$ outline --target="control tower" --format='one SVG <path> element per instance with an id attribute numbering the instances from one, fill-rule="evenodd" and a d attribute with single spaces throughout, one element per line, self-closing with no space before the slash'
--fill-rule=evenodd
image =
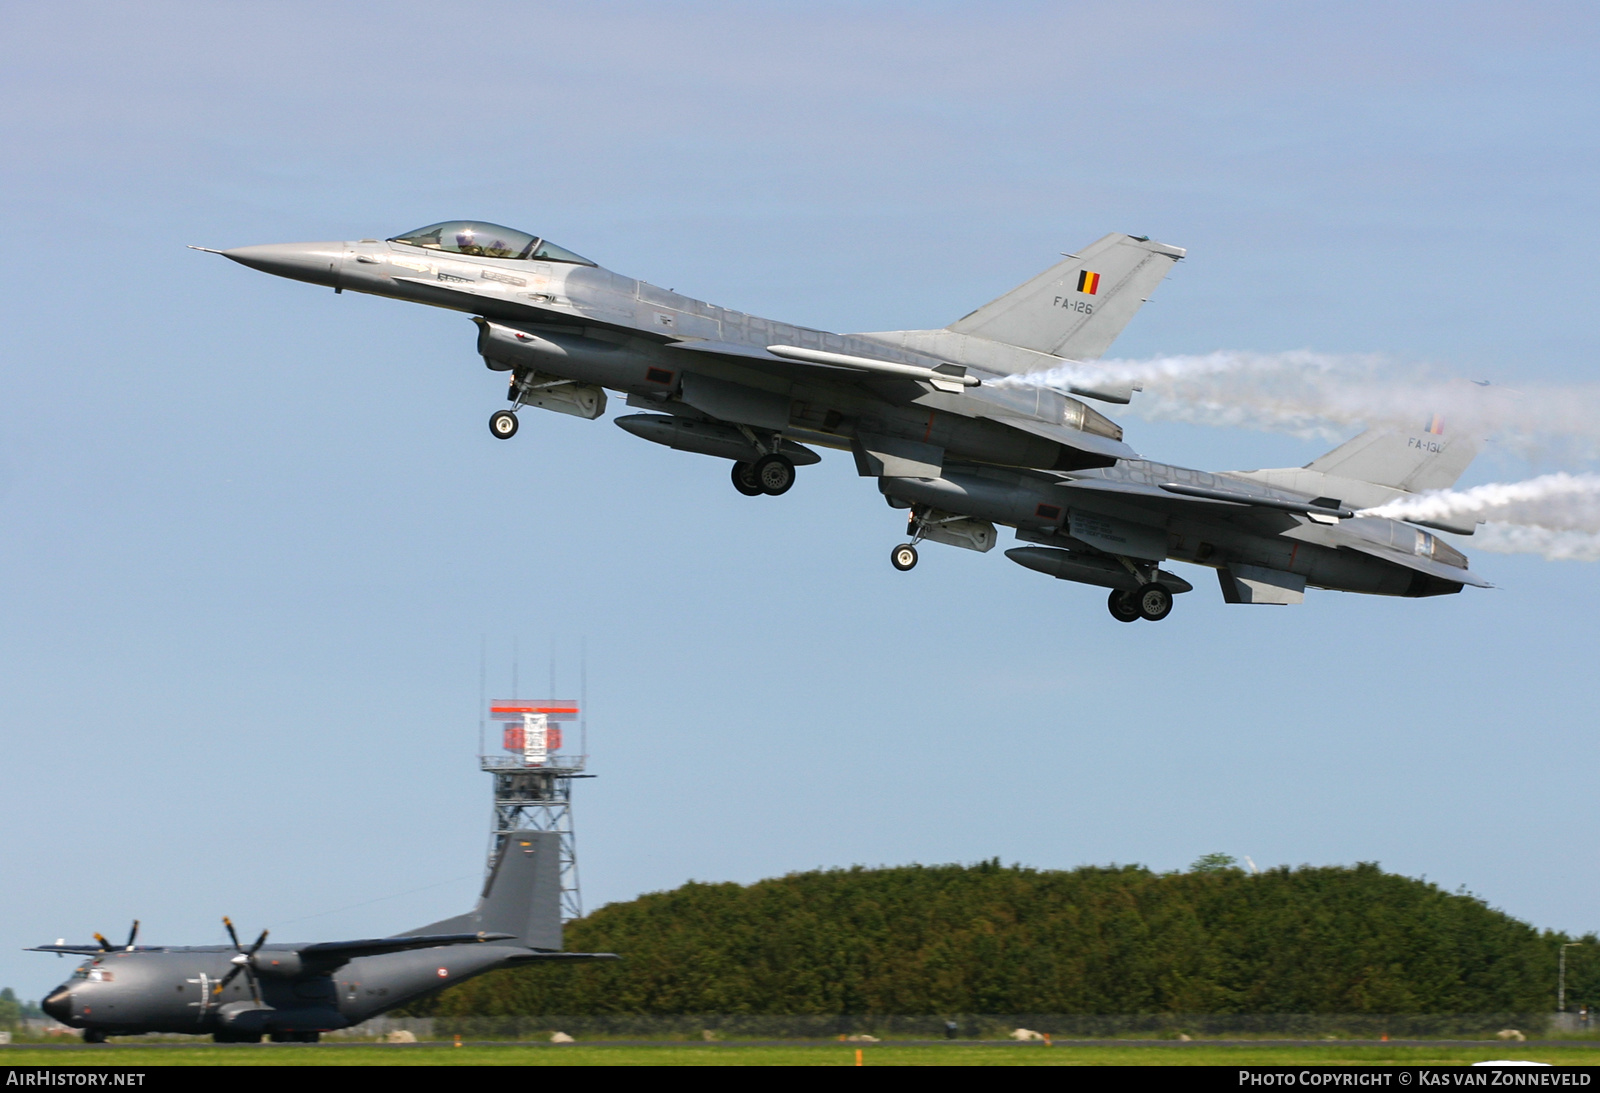
<path id="1" fill-rule="evenodd" d="M 500 726 L 502 751 L 498 754 L 480 754 L 481 769 L 493 775 L 493 816 L 488 865 L 491 871 L 510 832 L 545 831 L 559 833 L 562 921 L 581 917 L 582 911 L 571 808 L 572 780 L 586 777 L 586 726 L 578 701 L 551 699 L 492 700 L 489 710 L 490 719 Z"/>

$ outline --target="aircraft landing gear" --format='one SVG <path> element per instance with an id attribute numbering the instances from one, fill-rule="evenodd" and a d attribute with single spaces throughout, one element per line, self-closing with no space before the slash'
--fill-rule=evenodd
<path id="1" fill-rule="evenodd" d="M 733 464 L 731 478 L 735 489 L 744 496 L 759 496 L 764 492 L 759 482 L 755 477 L 753 464 L 741 461 Z"/>
<path id="2" fill-rule="evenodd" d="M 1160 621 L 1169 615 L 1173 606 L 1173 595 L 1165 586 L 1155 583 L 1146 583 L 1136 591 L 1113 590 L 1108 597 L 1108 608 L 1113 617 L 1122 622 L 1132 622 L 1142 618 L 1148 621 Z"/>
<path id="3" fill-rule="evenodd" d="M 103 1030 L 90 1028 L 83 1031 L 82 1038 L 85 1043 L 92 1044 L 100 1044 L 105 1043 L 107 1038 L 106 1034 Z"/>
<path id="4" fill-rule="evenodd" d="M 794 484 L 796 477 L 795 465 L 787 456 L 777 453 L 772 453 L 763 456 L 752 465 L 752 476 L 763 493 L 774 496 L 780 495 L 788 491 Z"/>
<path id="5" fill-rule="evenodd" d="M 509 410 L 501 410 L 494 413 L 490 419 L 489 425 L 492 435 L 498 439 L 509 439 L 515 435 L 518 429 L 518 419 L 515 413 Z"/>
<path id="6" fill-rule="evenodd" d="M 1113 617 L 1121 622 L 1130 623 L 1138 620 L 1141 615 L 1134 593 L 1113 589 L 1108 597 L 1108 608 Z"/>
<path id="7" fill-rule="evenodd" d="M 1161 584 L 1149 583 L 1141 587 L 1136 596 L 1140 617 L 1149 621 L 1160 621 L 1169 615 L 1173 606 L 1173 594 Z"/>
<path id="8" fill-rule="evenodd" d="M 894 548 L 891 553 L 891 564 L 899 571 L 908 571 L 915 567 L 918 561 L 918 553 L 913 544 L 902 544 Z"/>

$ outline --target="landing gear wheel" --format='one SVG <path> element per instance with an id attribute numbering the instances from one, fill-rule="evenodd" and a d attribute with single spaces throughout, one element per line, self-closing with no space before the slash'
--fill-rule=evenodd
<path id="1" fill-rule="evenodd" d="M 499 439 L 509 439 L 515 435 L 518 429 L 518 418 L 514 412 L 507 410 L 499 410 L 491 416 L 489 425 L 492 435 Z"/>
<path id="2" fill-rule="evenodd" d="M 794 465 L 788 457 L 775 453 L 762 456 L 753 466 L 753 475 L 763 493 L 774 496 L 780 495 L 788 491 L 794 483 L 796 475 Z"/>
<path id="3" fill-rule="evenodd" d="M 1173 606 L 1173 597 L 1171 592 L 1161 584 L 1151 583 L 1142 586 L 1136 594 L 1139 616 L 1149 621 L 1160 621 L 1169 615 Z"/>
<path id="4" fill-rule="evenodd" d="M 891 553 L 891 563 L 898 571 L 908 571 L 915 567 L 918 561 L 918 553 L 913 544 L 902 544 L 894 548 Z"/>
<path id="5" fill-rule="evenodd" d="M 1141 616 L 1135 593 L 1113 589 L 1108 599 L 1108 608 L 1113 617 L 1124 623 L 1130 623 L 1138 620 Z"/>
<path id="6" fill-rule="evenodd" d="M 85 1043 L 94 1044 L 98 1044 L 105 1043 L 107 1038 L 105 1031 L 98 1029 L 85 1029 L 82 1034 L 82 1038 Z"/>
<path id="7" fill-rule="evenodd" d="M 760 483 L 756 478 L 753 464 L 743 461 L 734 463 L 731 476 L 733 485 L 738 492 L 746 496 L 758 496 L 764 492 Z"/>

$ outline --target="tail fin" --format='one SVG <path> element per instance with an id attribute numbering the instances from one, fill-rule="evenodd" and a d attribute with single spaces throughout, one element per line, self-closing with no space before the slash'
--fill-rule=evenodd
<path id="1" fill-rule="evenodd" d="M 1229 472 L 1236 476 L 1326 499 L 1334 499 L 1354 508 L 1377 507 L 1403 494 L 1452 487 L 1478 453 L 1478 442 L 1470 432 L 1445 436 L 1442 419 L 1435 417 L 1415 432 L 1397 430 L 1392 427 L 1369 429 L 1301 468 Z M 1468 516 L 1456 519 L 1412 522 L 1465 535 L 1473 534 L 1477 521 Z"/>
<path id="2" fill-rule="evenodd" d="M 1059 357 L 1081 360 L 1101 357 L 1185 251 L 1144 238 L 1112 233 L 947 327 L 951 333 L 970 335 Z"/>
<path id="3" fill-rule="evenodd" d="M 474 911 L 406 932 L 410 935 L 477 932 L 512 934 L 524 947 L 559 952 L 563 945 L 561 909 L 560 833 L 521 831 L 507 834 Z"/>
<path id="4" fill-rule="evenodd" d="M 1477 454 L 1477 445 L 1468 434 L 1445 437 L 1442 420 L 1435 417 L 1416 433 L 1387 429 L 1366 431 L 1308 464 L 1305 469 L 1407 492 L 1447 488 L 1454 485 Z"/>

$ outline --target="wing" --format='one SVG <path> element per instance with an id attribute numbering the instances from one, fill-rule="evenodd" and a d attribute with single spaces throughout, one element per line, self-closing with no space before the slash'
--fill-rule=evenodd
<path id="1" fill-rule="evenodd" d="M 984 419 L 1085 452 L 1115 460 L 1137 458 L 1137 453 L 1119 439 L 1121 430 L 1078 402 L 1072 404 L 1116 436 L 1103 435 L 1036 417 L 1014 407 L 1001 389 L 985 387 L 981 377 L 969 374 L 965 366 L 923 357 L 918 362 L 896 361 L 787 345 L 759 346 L 726 342 L 686 340 L 670 343 L 669 348 L 733 358 L 742 365 L 792 380 L 823 380 L 866 385 L 885 400 L 907 405 L 930 392 L 952 397 L 950 402 L 936 404 L 936 408 L 965 416 Z M 894 397 L 894 385 L 909 393 L 909 397 Z"/>

